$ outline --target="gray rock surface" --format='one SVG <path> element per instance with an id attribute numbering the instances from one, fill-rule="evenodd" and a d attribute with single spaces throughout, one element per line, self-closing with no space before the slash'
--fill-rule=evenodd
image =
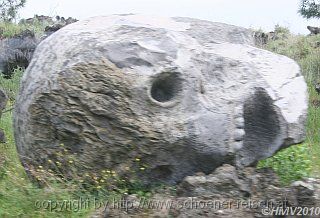
<path id="1" fill-rule="evenodd" d="M 289 58 L 253 47 L 254 40 L 250 31 L 240 27 L 188 18 L 166 18 L 146 17 L 135 15 L 113 15 L 115 16 L 97 17 L 71 24 L 55 33 L 40 43 L 24 76 L 16 107 L 14 124 L 17 147 L 23 163 L 27 170 L 39 165 L 46 166 L 48 159 L 57 160 L 56 154 L 61 143 L 79 161 L 76 167 L 80 173 L 112 169 L 120 175 L 130 178 L 136 176 L 146 183 L 157 181 L 175 183 L 196 172 L 209 173 L 224 163 L 236 164 L 241 167 L 255 164 L 259 160 L 270 156 L 281 149 L 304 140 L 305 132 L 304 128 L 307 110 L 307 87 L 297 64 Z M 67 166 L 60 170 L 68 175 Z"/>

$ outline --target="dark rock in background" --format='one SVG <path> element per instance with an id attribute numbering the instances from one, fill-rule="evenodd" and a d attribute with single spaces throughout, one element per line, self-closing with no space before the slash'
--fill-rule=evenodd
<path id="1" fill-rule="evenodd" d="M 6 108 L 7 100 L 8 100 L 6 95 L 4 91 L 0 89 L 0 118 L 1 120 L 2 111 Z M 6 138 L 4 133 L 2 129 L 0 129 L 0 143 L 2 143 L 6 142 Z"/>
<path id="2" fill-rule="evenodd" d="M 0 41 L 0 71 L 9 79 L 14 68 L 18 67 L 26 68 L 31 60 L 34 51 L 39 42 L 36 38 L 33 32 L 29 30 L 25 30 L 19 34 L 14 36 L 10 38 L 5 38 Z"/>
<path id="3" fill-rule="evenodd" d="M 19 24 L 36 25 L 40 23 L 42 24 L 45 23 L 43 24 L 47 24 L 49 25 L 54 23 L 55 22 L 53 18 L 49 16 L 41 15 L 36 15 L 32 18 L 22 19 L 19 21 Z"/>
<path id="4" fill-rule="evenodd" d="M 320 33 L 320 28 L 318 27 L 307 26 L 307 28 L 310 32 L 310 35 L 316 35 Z"/>
<path id="5" fill-rule="evenodd" d="M 52 24 L 45 27 L 45 36 L 48 36 L 62 28 L 70 24 L 77 22 L 78 20 L 74 18 L 70 17 L 66 19 L 64 17 L 56 16 L 56 21 Z"/>
<path id="6" fill-rule="evenodd" d="M 49 25 L 45 27 L 44 35 L 40 36 L 35 36 L 34 32 L 28 29 L 12 37 L 6 38 L 0 37 L 0 71 L 4 74 L 6 78 L 10 78 L 13 70 L 18 67 L 27 68 L 32 58 L 34 52 L 39 43 L 51 34 L 67 25 L 77 21 L 76 19 L 69 17 L 68 19 L 60 18 L 59 16 L 59 20 L 55 20 L 51 17 L 42 15 L 33 17 L 35 18 L 24 19 L 19 22 L 20 24 L 37 25 Z M 0 35 L 1 36 L 1 31 Z"/>
<path id="7" fill-rule="evenodd" d="M 253 36 L 255 41 L 255 45 L 259 47 L 261 47 L 265 46 L 268 42 L 273 41 L 279 39 L 279 37 L 276 32 L 272 31 L 268 32 L 259 31 L 255 31 L 254 33 L 253 31 Z"/>
<path id="8" fill-rule="evenodd" d="M 45 34 L 48 35 L 49 35 L 57 31 L 63 27 L 64 27 L 63 25 L 58 23 L 59 24 L 55 24 L 50 26 L 45 27 Z"/>

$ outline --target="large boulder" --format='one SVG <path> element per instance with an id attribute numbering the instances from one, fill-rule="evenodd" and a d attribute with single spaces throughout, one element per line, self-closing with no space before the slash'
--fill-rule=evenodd
<path id="1" fill-rule="evenodd" d="M 307 109 L 307 87 L 298 65 L 289 58 L 253 47 L 254 41 L 251 32 L 246 29 L 224 24 L 188 18 L 166 18 L 144 17 L 136 15 L 116 15 L 112 16 L 97 17 L 71 24 L 55 33 L 40 43 L 35 52 L 34 57 L 23 78 L 22 85 L 16 104 L 14 125 L 17 148 L 25 168 L 30 171 L 38 166 L 46 166 L 56 170 L 52 163 L 57 162 L 61 164 L 61 145 L 78 162 L 73 166 L 79 174 L 111 169 L 118 175 L 130 178 L 136 176 L 145 183 L 160 181 L 168 183 L 175 183 L 187 176 L 199 171 L 209 173 L 222 164 L 229 163 L 239 167 L 253 165 L 259 160 L 269 157 L 279 150 L 304 140 Z M 66 163 L 59 171 L 67 175 L 71 172 Z"/>

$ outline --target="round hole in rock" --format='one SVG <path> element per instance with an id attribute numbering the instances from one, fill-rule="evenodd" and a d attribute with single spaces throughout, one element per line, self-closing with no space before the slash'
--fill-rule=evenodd
<path id="1" fill-rule="evenodd" d="M 159 102 L 166 102 L 170 101 L 176 96 L 177 96 L 180 91 L 182 87 L 181 80 L 178 74 L 179 73 L 171 72 L 163 72 L 154 80 L 151 89 L 151 97 L 155 100 Z"/>
<path id="2" fill-rule="evenodd" d="M 264 89 L 256 89 L 255 93 L 245 102 L 244 107 L 244 116 L 245 126 L 244 124 L 245 135 L 243 143 L 243 148 L 241 152 L 242 157 L 245 157 L 246 161 L 245 165 L 249 165 L 254 164 L 257 159 L 264 158 L 265 154 L 269 151 L 274 152 L 279 145 L 279 137 L 281 133 L 280 123 L 278 115 L 273 105 L 273 100 L 269 96 Z"/>

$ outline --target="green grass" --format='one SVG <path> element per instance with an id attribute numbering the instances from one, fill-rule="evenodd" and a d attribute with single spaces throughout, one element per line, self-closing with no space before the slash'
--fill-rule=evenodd
<path id="1" fill-rule="evenodd" d="M 46 202 L 49 200 L 56 201 L 60 200 L 61 201 L 68 199 L 75 199 L 76 197 L 74 191 L 62 186 L 52 184 L 53 186 L 42 189 L 31 183 L 30 183 L 24 170 L 20 163 L 15 146 L 12 131 L 12 112 L 4 114 L 0 124 L 5 131 L 8 141 L 6 144 L 1 144 L 1 162 L 0 171 L 0 217 L 86 217 L 90 211 L 90 208 L 84 209 L 76 213 L 64 209 L 62 212 L 51 212 L 45 209 L 42 210 L 34 204 L 37 202 Z"/>
<path id="2" fill-rule="evenodd" d="M 23 31 L 28 29 L 35 33 L 36 36 L 42 36 L 44 32 L 45 27 L 47 24 L 39 22 L 35 22 L 33 25 L 27 24 L 18 24 L 7 22 L 0 22 L 0 39 L 1 37 L 8 38 L 6 37 L 11 37 L 22 32 Z"/>
<path id="3" fill-rule="evenodd" d="M 27 217 L 86 217 L 90 210 L 90 208 L 82 210 L 76 213 L 65 210 L 61 212 L 50 212 L 46 210 L 36 210 L 39 208 L 35 206 L 36 201 L 44 202 L 51 200 L 58 200 L 62 201 L 68 199 L 75 199 L 76 197 L 74 191 L 58 185 L 49 187 L 45 189 L 41 189 L 29 181 L 25 172 L 19 160 L 15 146 L 12 131 L 12 114 L 10 111 L 9 113 L 5 113 L 1 120 L 0 124 L 6 134 L 8 140 L 6 144 L 1 144 L 1 155 L 0 178 L 0 217 L 20 217 L 18 216 Z"/>

